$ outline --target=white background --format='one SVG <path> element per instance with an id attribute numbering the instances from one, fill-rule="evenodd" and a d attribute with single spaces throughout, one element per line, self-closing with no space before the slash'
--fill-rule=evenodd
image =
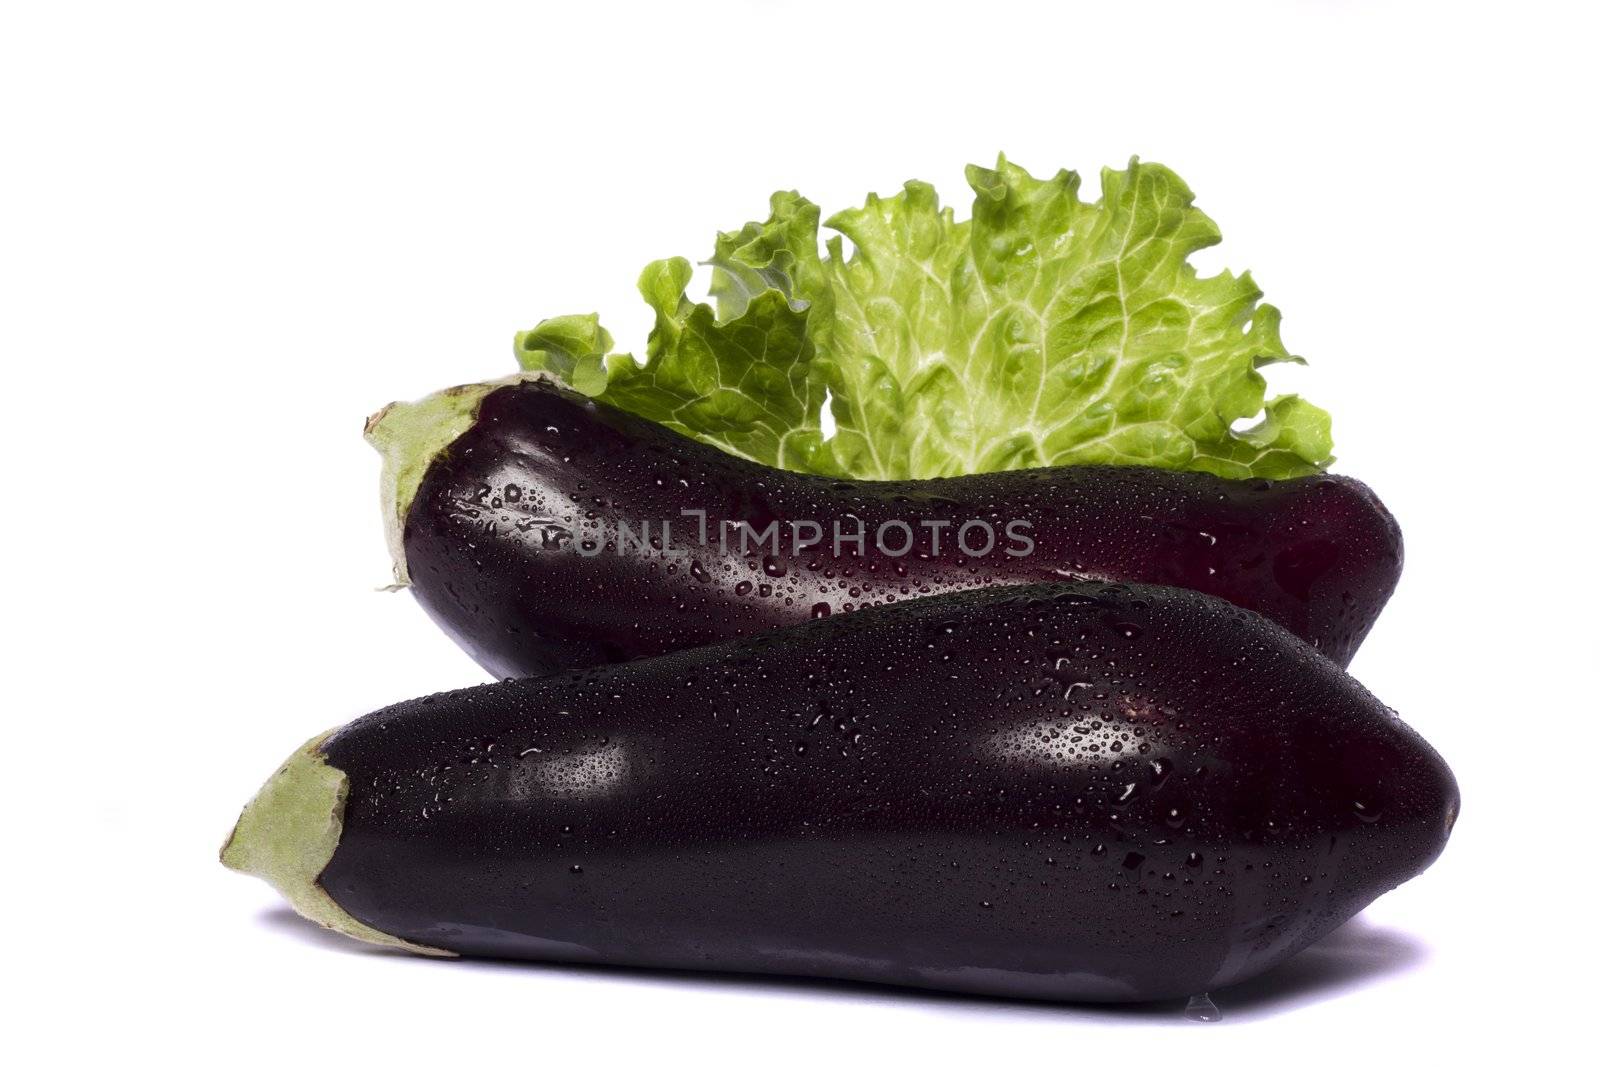
<path id="1" fill-rule="evenodd" d="M 1579 1031 L 1595 945 L 1594 450 L 1597 258 L 1594 33 L 1577 6 L 1353 3 L 886 6 L 859 2 L 613 5 L 8 5 L 0 19 L 0 360 L 4 360 L 5 827 L 9 1048 L 192 1060 L 652 1062 L 676 1048 L 711 1062 L 1275 1062 L 1545 1049 Z M 641 348 L 648 319 L 632 283 L 647 258 L 708 252 L 713 231 L 762 215 L 770 191 L 795 186 L 830 209 L 927 177 L 966 213 L 961 166 L 1000 151 L 1037 172 L 1122 165 L 1132 153 L 1176 167 L 1226 235 L 1202 265 L 1252 269 L 1311 365 L 1276 376 L 1334 412 L 1340 470 L 1371 482 L 1399 516 L 1408 538 L 1407 575 L 1353 669 L 1454 763 L 1465 801 L 1453 843 L 1435 867 L 1275 976 L 1217 996 L 1224 1024 L 1188 1024 L 1174 1012 L 1019 1005 L 855 988 L 412 960 L 339 942 L 290 916 L 266 886 L 223 871 L 214 855 L 239 806 L 289 749 L 311 734 L 392 701 L 482 679 L 407 597 L 373 592 L 388 577 L 362 417 L 387 401 L 509 371 L 512 333 L 552 314 L 600 310 L 623 348 Z"/>

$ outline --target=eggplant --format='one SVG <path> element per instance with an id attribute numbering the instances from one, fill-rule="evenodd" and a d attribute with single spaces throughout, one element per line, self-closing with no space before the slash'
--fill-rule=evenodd
<path id="1" fill-rule="evenodd" d="M 1346 666 L 1396 585 L 1403 561 L 1399 526 L 1366 485 L 1326 474 L 1274 483 L 1142 467 L 1068 466 L 909 482 L 836 481 L 752 463 L 546 381 L 513 380 L 450 390 L 415 405 L 392 405 L 368 421 L 369 438 L 386 454 L 385 499 L 397 575 L 440 626 L 496 678 L 531 676 L 661 654 L 908 598 L 993 585 L 1081 579 L 1148 582 L 1193 588 L 1263 614 Z"/>
<path id="2" fill-rule="evenodd" d="M 1443 848 L 1459 808 L 1454 777 L 1434 749 L 1330 660 L 1260 616 L 1190 590 L 1087 582 L 987 589 L 923 598 L 646 660 L 469 688 L 394 705 L 313 741 L 294 755 L 246 808 L 221 857 L 227 865 L 268 878 L 304 913 L 345 934 L 423 952 L 860 980 L 979 994 L 1081 1001 L 1142 1001 L 1202 993 L 1261 973 L 1334 929 L 1376 897 L 1425 869 Z"/>

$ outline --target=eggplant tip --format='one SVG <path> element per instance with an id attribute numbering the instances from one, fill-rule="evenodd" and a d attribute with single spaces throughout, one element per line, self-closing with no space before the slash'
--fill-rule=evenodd
<path id="1" fill-rule="evenodd" d="M 297 913 L 327 928 L 368 943 L 430 955 L 454 955 L 446 950 L 415 944 L 365 925 L 346 912 L 317 881 L 335 851 L 342 835 L 344 806 L 350 789 L 345 773 L 327 763 L 319 747 L 332 731 L 315 737 L 295 751 L 266 782 L 243 810 L 219 855 L 221 863 L 232 870 L 262 878 L 278 890 Z"/>
<path id="2" fill-rule="evenodd" d="M 380 490 L 386 539 L 393 562 L 396 587 L 409 585 L 404 549 L 404 529 L 407 514 L 426 473 L 436 457 L 474 424 L 482 398 L 503 386 L 527 380 L 529 376 L 514 376 L 493 381 L 454 386 L 414 402 L 391 402 L 367 418 L 364 427 L 364 438 L 383 456 Z"/>

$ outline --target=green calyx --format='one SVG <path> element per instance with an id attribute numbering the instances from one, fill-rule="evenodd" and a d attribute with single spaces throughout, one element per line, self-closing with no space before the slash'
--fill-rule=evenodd
<path id="1" fill-rule="evenodd" d="M 491 381 L 450 387 L 413 402 L 393 402 L 366 419 L 365 438 L 383 456 L 380 496 L 387 543 L 392 557 L 395 589 L 409 585 L 409 574 L 404 551 L 403 536 L 406 517 L 422 481 L 433 461 L 474 424 L 482 399 L 501 387 L 556 375 L 542 371 L 515 375 Z"/>
<path id="2" fill-rule="evenodd" d="M 454 955 L 448 951 L 410 942 L 365 925 L 347 913 L 317 882 L 335 852 L 343 830 L 343 815 L 350 786 L 346 774 L 328 764 L 319 747 L 331 730 L 304 744 L 272 775 L 246 807 L 220 853 L 221 862 L 228 868 L 259 877 L 273 885 L 299 914 L 327 928 L 368 943 L 437 956 Z"/>

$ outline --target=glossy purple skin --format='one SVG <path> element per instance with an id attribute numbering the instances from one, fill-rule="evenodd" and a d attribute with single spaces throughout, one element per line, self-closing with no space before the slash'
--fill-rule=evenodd
<path id="1" fill-rule="evenodd" d="M 503 387 L 485 397 L 476 423 L 433 462 L 405 519 L 404 548 L 414 593 L 431 616 L 495 677 L 521 677 L 660 654 L 908 598 L 991 585 L 1086 579 L 1147 582 L 1196 589 L 1261 613 L 1346 666 L 1396 585 L 1403 561 L 1399 526 L 1362 483 L 1329 474 L 1273 483 L 1137 467 L 1061 467 L 910 482 L 839 481 L 777 470 L 737 458 L 641 418 L 542 382 Z M 731 536 L 725 549 L 716 542 L 721 523 L 740 520 L 759 532 L 773 521 L 812 520 L 824 531 L 825 543 L 795 556 L 789 536 L 775 555 Z M 672 551 L 618 549 L 620 524 L 659 535 L 663 519 L 673 525 Z M 953 539 L 964 523 L 989 522 L 996 546 L 982 559 L 964 554 Z M 848 533 L 858 517 L 869 532 L 862 552 L 846 540 L 838 557 L 830 542 L 835 521 Z M 917 539 L 908 555 L 890 555 L 875 540 L 882 529 L 890 552 L 901 550 L 904 534 L 884 524 L 904 521 Z M 1020 519 L 1035 547 L 1024 557 L 1006 527 Z M 685 510 L 706 513 L 706 542 Z M 986 536 L 975 526 L 968 545 L 981 550 Z M 949 522 L 936 533 L 922 522 Z"/>
<path id="2" fill-rule="evenodd" d="M 1054 584 L 925 598 L 639 662 L 482 686 L 399 704 L 354 722 L 322 744 L 328 763 L 349 775 L 342 838 L 318 881 L 358 921 L 411 941 L 473 955 L 862 980 L 982 994 L 1066 1000 L 1142 1001 L 1196 994 L 1259 974 L 1338 926 L 1378 895 L 1423 870 L 1443 848 L 1460 803 L 1453 776 L 1430 746 L 1332 662 L 1260 616 L 1181 588 Z"/>

